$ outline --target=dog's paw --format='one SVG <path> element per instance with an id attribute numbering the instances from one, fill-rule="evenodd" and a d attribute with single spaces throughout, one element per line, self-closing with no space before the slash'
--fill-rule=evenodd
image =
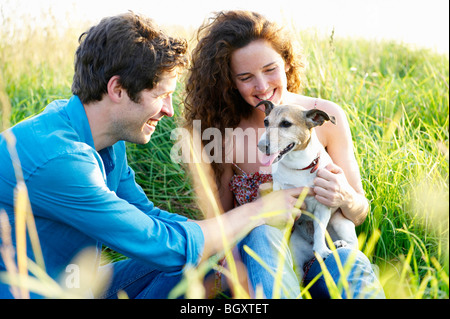
<path id="1" fill-rule="evenodd" d="M 336 248 L 346 247 L 349 246 L 347 242 L 343 240 L 337 240 L 333 243 Z"/>
<path id="2" fill-rule="evenodd" d="M 331 250 L 326 247 L 325 248 L 314 250 L 314 252 L 320 256 L 323 260 L 327 258 L 332 252 Z"/>

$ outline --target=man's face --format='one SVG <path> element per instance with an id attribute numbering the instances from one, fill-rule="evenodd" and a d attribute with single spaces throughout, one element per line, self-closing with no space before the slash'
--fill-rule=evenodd
<path id="1" fill-rule="evenodd" d="M 120 140 L 124 140 L 130 142 L 138 144 L 144 144 L 148 143 L 159 121 L 165 116 L 173 117 L 174 112 L 172 102 L 172 95 L 175 91 L 177 80 L 177 70 L 165 73 L 161 76 L 160 80 L 154 88 L 150 90 L 142 90 L 139 103 L 136 103 L 128 99 L 123 111 L 117 118 L 117 133 L 121 136 Z"/>

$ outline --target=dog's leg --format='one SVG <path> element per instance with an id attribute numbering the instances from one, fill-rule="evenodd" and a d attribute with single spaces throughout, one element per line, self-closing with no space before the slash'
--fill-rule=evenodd
<path id="1" fill-rule="evenodd" d="M 334 213 L 329 222 L 330 234 L 333 240 L 333 241 L 337 241 L 341 240 L 346 242 L 345 243 L 353 248 L 358 249 L 358 240 L 356 235 L 355 226 L 353 222 L 343 216 L 341 212 L 338 211 Z"/>
<path id="2" fill-rule="evenodd" d="M 318 202 L 314 211 L 314 243 L 313 248 L 314 252 L 321 256 L 324 260 L 332 251 L 327 247 L 325 238 L 325 234 L 326 228 L 331 216 L 331 209 L 319 203 Z"/>
<path id="3" fill-rule="evenodd" d="M 305 263 L 312 259 L 314 256 L 312 252 L 312 245 L 311 240 L 305 237 L 307 230 L 301 228 L 307 226 L 301 224 L 295 226 L 294 230 L 290 238 L 290 248 L 294 259 L 295 271 L 300 282 L 303 280 Z"/>

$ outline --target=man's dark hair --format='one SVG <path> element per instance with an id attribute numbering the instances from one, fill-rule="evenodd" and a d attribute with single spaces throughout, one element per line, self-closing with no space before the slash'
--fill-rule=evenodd
<path id="1" fill-rule="evenodd" d="M 87 103 L 101 100 L 103 95 L 107 92 L 107 84 L 111 77 L 118 75 L 120 84 L 127 92 L 131 100 L 137 103 L 140 99 L 140 92 L 145 89 L 152 89 L 159 80 L 162 73 L 186 66 L 187 62 L 186 52 L 188 43 L 183 39 L 172 38 L 164 34 L 152 20 L 130 12 L 125 14 L 102 19 L 100 23 L 82 34 L 79 39 L 80 44 L 75 55 L 75 69 L 72 87 L 72 93 L 78 96 L 83 103 Z"/>

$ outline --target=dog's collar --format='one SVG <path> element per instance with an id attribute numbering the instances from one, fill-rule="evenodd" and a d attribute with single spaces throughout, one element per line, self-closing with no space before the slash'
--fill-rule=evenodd
<path id="1" fill-rule="evenodd" d="M 312 174 L 313 173 L 318 169 L 320 157 L 320 151 L 319 151 L 315 159 L 306 167 L 297 170 L 306 170 L 311 169 L 310 173 Z"/>

